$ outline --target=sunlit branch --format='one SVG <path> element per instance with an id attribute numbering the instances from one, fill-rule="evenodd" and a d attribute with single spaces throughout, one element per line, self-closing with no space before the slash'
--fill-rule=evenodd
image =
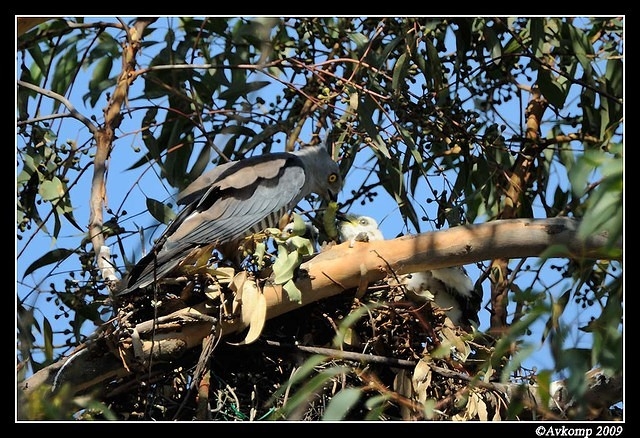
<path id="1" fill-rule="evenodd" d="M 73 117 L 85 125 L 93 135 L 97 132 L 97 127 L 86 117 L 76 110 L 73 104 L 69 101 L 63 96 L 50 90 L 47 90 L 35 85 L 29 83 L 24 81 L 18 80 L 17 83 L 18 85 L 36 92 L 51 98 L 58 101 L 66 107 L 70 112 L 72 117 Z"/>

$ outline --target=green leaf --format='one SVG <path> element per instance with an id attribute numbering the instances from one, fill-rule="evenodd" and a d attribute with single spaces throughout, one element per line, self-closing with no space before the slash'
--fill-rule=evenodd
<path id="1" fill-rule="evenodd" d="M 240 97 L 244 97 L 248 94 L 259 90 L 271 84 L 271 82 L 267 81 L 254 81 L 256 82 L 239 83 L 235 82 L 225 91 L 219 94 L 218 98 L 221 99 L 233 102 L 237 100 Z"/>
<path id="2" fill-rule="evenodd" d="M 120 42 L 110 34 L 107 32 L 101 32 L 98 39 L 99 43 L 90 53 L 88 59 L 88 63 L 94 63 L 103 59 L 106 58 L 114 59 L 120 61 L 122 50 L 122 46 Z"/>
<path id="3" fill-rule="evenodd" d="M 298 303 L 302 303 L 302 294 L 293 280 L 292 279 L 285 282 L 282 286 L 283 290 L 285 290 L 290 301 Z"/>
<path id="4" fill-rule="evenodd" d="M 367 305 L 363 305 L 352 311 L 341 321 L 338 331 L 335 336 L 332 343 L 336 349 L 341 349 L 344 343 L 344 340 L 347 333 L 356 322 L 363 316 L 369 312 L 382 304 L 371 303 Z"/>
<path id="5" fill-rule="evenodd" d="M 511 376 L 520 370 L 523 364 L 538 351 L 539 347 L 533 344 L 529 343 L 518 342 L 518 350 L 511 358 L 501 372 L 501 381 L 506 383 L 510 381 Z M 492 355 L 492 358 L 500 357 L 497 352 Z"/>
<path id="6" fill-rule="evenodd" d="M 505 46 L 502 53 L 509 54 L 520 52 L 523 50 L 522 38 L 517 38 L 514 37 L 510 38 L 508 42 Z M 524 32 L 523 30 L 523 34 L 526 33 L 526 28 Z M 524 36 L 520 35 L 520 37 Z"/>
<path id="7" fill-rule="evenodd" d="M 311 375 L 316 372 L 316 368 L 326 361 L 327 357 L 323 355 L 316 355 L 311 356 L 303 362 L 301 366 L 296 370 L 286 383 L 285 385 L 281 385 L 273 394 L 268 404 L 273 404 L 276 399 L 286 393 L 293 387 L 305 381 L 308 381 Z"/>
<path id="8" fill-rule="evenodd" d="M 39 84 L 42 76 L 42 72 L 47 71 L 47 67 L 50 61 L 50 51 L 42 52 L 41 47 L 37 45 L 34 45 L 29 48 L 28 52 L 34 61 L 34 65 L 30 66 L 31 78 L 34 82 L 28 81 L 34 84 Z"/>
<path id="9" fill-rule="evenodd" d="M 61 180 L 57 177 L 53 177 L 52 180 L 43 181 L 39 188 L 39 193 L 43 200 L 48 201 L 54 201 L 60 199 L 64 195 L 65 191 L 64 187 Z"/>
<path id="10" fill-rule="evenodd" d="M 566 97 L 566 93 L 561 84 L 557 79 L 553 77 L 550 71 L 546 69 L 539 69 L 538 71 L 537 84 L 541 92 L 551 105 L 557 108 L 563 108 Z"/>
<path id="11" fill-rule="evenodd" d="M 89 92 L 83 96 L 83 100 L 89 99 L 91 107 L 95 107 L 95 105 L 98 101 L 104 90 L 115 85 L 117 80 L 109 78 L 110 73 L 113 66 L 113 60 L 111 56 L 106 56 L 98 60 L 93 70 L 92 78 L 89 82 Z"/>
<path id="12" fill-rule="evenodd" d="M 591 350 L 588 348 L 563 348 L 562 353 L 557 359 L 557 365 L 558 369 L 567 368 L 573 372 L 581 369 L 586 371 L 592 367 L 591 358 Z"/>
<path id="13" fill-rule="evenodd" d="M 368 95 L 364 95 L 361 103 L 358 108 L 357 114 L 360 122 L 369 136 L 371 138 L 376 150 L 380 152 L 385 158 L 390 158 L 390 154 L 384 141 L 378 132 L 378 128 L 372 119 L 376 105 L 372 98 Z"/>
<path id="14" fill-rule="evenodd" d="M 550 406 L 549 404 L 552 394 L 550 394 L 550 386 L 552 382 L 552 372 L 548 370 L 540 370 L 536 375 L 536 379 L 539 392 L 540 396 L 542 400 L 542 406 Z"/>
<path id="15" fill-rule="evenodd" d="M 90 420 L 98 419 L 102 420 L 115 421 L 119 420 L 119 418 L 114 412 L 110 410 L 108 406 L 98 401 L 94 400 L 88 396 L 79 396 L 74 399 L 75 403 L 80 407 L 84 408 L 84 414 L 88 415 Z M 96 419 L 90 416 L 95 414 L 99 414 Z"/>
<path id="16" fill-rule="evenodd" d="M 274 283 L 283 285 L 293 278 L 295 270 L 299 265 L 301 261 L 301 255 L 296 251 L 292 251 L 290 254 L 283 245 L 278 245 L 278 254 L 276 260 L 273 265 L 274 279 Z"/>
<path id="17" fill-rule="evenodd" d="M 607 90 L 615 96 L 622 96 L 624 88 L 623 71 L 624 73 L 624 62 L 620 59 L 609 59 L 607 63 L 606 71 L 604 77 L 607 83 Z"/>
<path id="18" fill-rule="evenodd" d="M 367 45 L 369 42 L 369 38 L 361 33 L 357 32 L 349 32 L 348 35 L 349 39 L 355 43 L 358 49 L 364 49 Z"/>
<path id="19" fill-rule="evenodd" d="M 146 205 L 149 212 L 155 219 L 161 223 L 168 225 L 176 216 L 175 212 L 168 206 L 159 201 L 152 198 L 146 198 Z"/>
<path id="20" fill-rule="evenodd" d="M 392 85 L 392 89 L 400 91 L 406 83 L 406 77 L 408 69 L 409 60 L 409 56 L 405 51 L 397 60 L 393 69 Z"/>
<path id="21" fill-rule="evenodd" d="M 426 419 L 430 420 L 434 418 L 436 414 L 437 410 L 437 402 L 436 400 L 432 398 L 427 398 L 423 403 L 423 411 Z"/>
<path id="22" fill-rule="evenodd" d="M 49 320 L 45 317 L 43 320 L 43 330 L 44 352 L 45 358 L 47 362 L 53 361 L 53 330 Z"/>
<path id="23" fill-rule="evenodd" d="M 586 238 L 596 233 L 605 232 L 609 234 L 609 244 L 613 244 L 622 233 L 623 216 L 622 211 L 623 197 L 622 192 L 602 189 L 593 194 L 589 200 L 589 207 L 585 212 L 578 230 L 578 236 L 582 238 Z"/>
<path id="24" fill-rule="evenodd" d="M 34 158 L 30 155 L 25 155 L 22 157 L 23 161 L 23 168 L 16 180 L 17 184 L 25 184 L 34 178 L 35 173 L 35 180 L 31 183 L 37 185 L 38 181 L 37 172 L 37 166 L 35 163 Z"/>
<path id="25" fill-rule="evenodd" d="M 532 18 L 528 24 L 529 28 L 529 32 L 531 36 L 531 50 L 536 58 L 542 58 L 545 52 L 544 48 L 545 40 L 545 23 L 546 19 L 542 18 Z M 536 62 L 530 62 L 529 65 L 533 70 L 537 70 L 540 65 Z"/>
<path id="26" fill-rule="evenodd" d="M 310 356 L 299 368 L 298 367 L 292 376 L 287 382 L 287 385 L 279 388 L 274 395 L 278 395 L 282 394 L 286 391 L 286 387 L 298 384 L 308 380 L 311 375 L 316 372 L 317 367 L 322 364 L 326 361 L 327 357 L 323 355 L 314 355 Z"/>
<path id="27" fill-rule="evenodd" d="M 385 410 L 389 405 L 389 403 L 393 403 L 393 399 L 394 397 L 390 394 L 383 394 L 371 397 L 366 400 L 365 406 L 369 411 L 366 416 L 364 420 L 373 421 L 380 420 L 386 417 L 384 414 Z"/>
<path id="28" fill-rule="evenodd" d="M 48 252 L 33 262 L 25 271 L 23 275 L 23 278 L 40 268 L 54 263 L 58 263 L 63 261 L 67 258 L 72 254 L 74 254 L 74 251 L 69 249 L 59 248 L 60 249 L 55 249 Z"/>
<path id="29" fill-rule="evenodd" d="M 543 305 L 536 305 L 529 310 L 523 317 L 511 325 L 507 333 L 499 339 L 495 346 L 494 352 L 492 355 L 492 359 L 503 357 L 509 353 L 512 349 L 514 341 L 520 343 L 520 338 L 529 331 L 531 326 L 550 311 Z M 511 372 L 516 370 L 520 365 L 521 362 L 516 361 L 514 356 L 513 360 L 509 362 L 509 365 L 503 370 L 502 374 L 503 378 L 508 380 Z M 522 352 L 522 360 L 525 360 L 532 351 L 535 351 L 536 346 L 530 346 L 531 350 L 529 350 L 528 344 L 522 344 L 519 348 L 519 352 Z M 497 367 L 500 363 L 492 363 L 492 366 Z M 525 346 L 527 349 L 525 352 Z"/>
<path id="30" fill-rule="evenodd" d="M 350 368 L 343 366 L 335 366 L 325 369 L 306 381 L 304 385 L 300 388 L 290 397 L 285 405 L 281 409 L 280 413 L 286 418 L 293 411 L 303 403 L 305 403 L 309 401 L 311 395 L 315 393 L 337 375 L 345 374 L 350 372 Z"/>
<path id="31" fill-rule="evenodd" d="M 600 116 L 597 102 L 599 99 L 594 90 L 586 89 L 580 94 L 580 104 L 583 111 L 583 116 L 582 127 L 583 132 L 596 135 L 595 134 L 600 131 Z"/>
<path id="32" fill-rule="evenodd" d="M 219 134 L 228 135 L 234 135 L 245 136 L 251 138 L 258 134 L 254 130 L 249 128 L 245 126 L 233 125 L 223 126 Z"/>
<path id="33" fill-rule="evenodd" d="M 303 218 L 299 214 L 295 213 L 292 214 L 293 220 L 293 226 L 291 230 L 292 237 L 293 236 L 300 236 L 304 235 L 307 229 L 306 223 L 305 222 Z"/>
<path id="34" fill-rule="evenodd" d="M 339 208 L 339 204 L 335 201 L 330 201 L 327 206 L 322 216 L 322 221 L 323 227 L 327 236 L 331 240 L 336 241 L 338 237 L 338 233 L 336 217 Z"/>
<path id="35" fill-rule="evenodd" d="M 577 161 L 569 173 L 569 178 L 576 196 L 581 197 L 588 185 L 589 177 L 598 170 L 602 176 L 600 183 L 590 194 L 586 202 L 586 209 L 578 230 L 578 237 L 584 238 L 600 232 L 608 233 L 608 242 L 611 246 L 619 240 L 622 235 L 623 214 L 622 210 L 623 202 L 623 159 L 621 144 L 611 148 L 612 155 L 598 150 L 587 150 Z"/>
<path id="36" fill-rule="evenodd" d="M 502 55 L 502 47 L 498 38 L 493 28 L 485 25 L 483 29 L 483 32 L 486 43 L 486 46 L 490 53 L 492 61 L 497 65 L 500 63 Z"/>
<path id="37" fill-rule="evenodd" d="M 75 77 L 75 72 L 79 65 L 77 57 L 77 50 L 75 44 L 69 47 L 69 48 L 59 60 L 56 66 L 51 84 L 51 91 L 64 96 Z M 57 111 L 61 104 L 58 100 L 55 100 L 53 104 L 53 113 Z"/>
<path id="38" fill-rule="evenodd" d="M 332 397 L 329 403 L 326 407 L 321 421 L 338 421 L 343 420 L 348 413 L 358 401 L 362 394 L 362 390 L 358 388 L 344 388 Z"/>
<path id="39" fill-rule="evenodd" d="M 139 160 L 133 165 L 128 168 L 132 169 L 148 164 L 150 160 L 160 160 L 161 154 L 161 149 L 158 144 L 158 142 L 152 132 L 157 122 L 158 107 L 152 107 L 146 111 L 142 119 L 141 126 L 142 133 L 141 136 L 146 148 L 148 152 L 148 157 L 144 157 Z"/>
<path id="40" fill-rule="evenodd" d="M 290 247 L 294 248 L 297 253 L 302 256 L 314 254 L 315 250 L 312 242 L 310 239 L 299 236 L 293 236 L 287 239 L 287 243 Z"/>
<path id="41" fill-rule="evenodd" d="M 588 35 L 568 22 L 564 22 L 562 32 L 568 32 L 570 39 L 571 47 L 584 70 L 585 77 L 590 78 L 592 77 L 592 72 L 591 59 L 594 54 L 592 45 L 589 40 Z"/>
<path id="42" fill-rule="evenodd" d="M 184 128 L 181 133 L 177 123 L 174 125 L 178 128 L 175 133 L 176 134 L 175 143 L 171 142 L 170 144 L 175 144 L 177 147 L 172 150 L 166 156 L 163 164 L 163 168 L 166 176 L 167 182 L 174 187 L 179 187 L 183 185 L 184 177 L 187 173 L 187 169 L 192 158 L 194 139 L 191 127 Z"/>

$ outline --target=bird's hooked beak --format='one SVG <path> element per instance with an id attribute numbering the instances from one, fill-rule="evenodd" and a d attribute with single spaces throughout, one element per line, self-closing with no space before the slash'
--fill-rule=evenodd
<path id="1" fill-rule="evenodd" d="M 341 212 L 337 212 L 336 215 L 336 221 L 339 222 L 350 223 L 354 223 L 354 218 L 351 216 L 347 214 Z"/>

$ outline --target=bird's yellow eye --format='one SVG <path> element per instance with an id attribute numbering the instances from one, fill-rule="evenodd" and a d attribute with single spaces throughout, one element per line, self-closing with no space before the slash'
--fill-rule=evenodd
<path id="1" fill-rule="evenodd" d="M 331 173 L 328 177 L 328 182 L 331 183 L 335 183 L 338 179 L 338 175 L 335 173 Z"/>

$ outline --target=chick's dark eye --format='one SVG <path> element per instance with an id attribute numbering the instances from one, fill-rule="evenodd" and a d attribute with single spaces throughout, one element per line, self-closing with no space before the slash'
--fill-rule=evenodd
<path id="1" fill-rule="evenodd" d="M 337 174 L 333 173 L 328 176 L 328 181 L 329 183 L 333 183 L 337 181 L 338 179 L 338 178 Z"/>

